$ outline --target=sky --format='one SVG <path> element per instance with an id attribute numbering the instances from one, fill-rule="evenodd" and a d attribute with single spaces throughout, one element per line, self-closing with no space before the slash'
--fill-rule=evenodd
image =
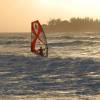
<path id="1" fill-rule="evenodd" d="M 30 32 L 31 30 L 31 22 L 35 20 L 39 20 L 41 24 L 47 23 L 49 20 L 55 18 L 55 19 L 59 18 L 63 20 L 70 19 L 72 17 L 82 17 L 80 18 L 88 17 L 96 19 L 96 18 L 100 19 L 100 0 L 0 0 L 0 32 Z"/>

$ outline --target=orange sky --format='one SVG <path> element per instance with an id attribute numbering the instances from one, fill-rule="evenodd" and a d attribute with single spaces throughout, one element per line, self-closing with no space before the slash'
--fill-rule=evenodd
<path id="1" fill-rule="evenodd" d="M 30 30 L 30 25 L 31 21 L 39 19 L 42 24 L 45 23 L 46 23 L 50 20 L 49 19 L 53 18 L 70 19 L 72 17 L 84 17 L 99 18 L 100 16 L 100 0 L 0 0 L 0 32 L 29 32 Z"/>

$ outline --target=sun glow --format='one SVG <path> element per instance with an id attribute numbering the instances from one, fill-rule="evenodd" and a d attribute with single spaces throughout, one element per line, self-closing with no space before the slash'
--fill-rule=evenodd
<path id="1" fill-rule="evenodd" d="M 30 29 L 30 22 L 37 19 L 40 20 L 41 23 L 46 23 L 48 22 L 50 18 L 55 18 L 55 19 L 59 18 L 63 20 L 66 19 L 70 19 L 72 17 L 84 17 L 99 18 L 100 16 L 100 0 L 0 0 L 0 13 L 1 11 L 0 18 L 0 31 L 29 31 Z M 16 28 L 11 28 L 14 27 Z M 28 29 L 27 27 L 28 25 Z"/>

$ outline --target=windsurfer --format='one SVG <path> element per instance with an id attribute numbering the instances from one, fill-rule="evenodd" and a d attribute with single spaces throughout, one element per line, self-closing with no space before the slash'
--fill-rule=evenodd
<path id="1" fill-rule="evenodd" d="M 44 31 L 43 30 L 41 25 L 37 19 L 35 22 L 34 20 L 31 24 L 31 52 L 32 52 L 37 55 L 42 56 L 43 56 L 47 57 L 48 55 L 48 48 L 47 50 L 48 46 L 47 48 L 47 42 Z M 44 47 L 45 47 L 45 48 L 44 49 Z"/>
<path id="2" fill-rule="evenodd" d="M 38 50 L 38 54 L 41 56 L 44 56 L 42 47 L 41 46 Z"/>

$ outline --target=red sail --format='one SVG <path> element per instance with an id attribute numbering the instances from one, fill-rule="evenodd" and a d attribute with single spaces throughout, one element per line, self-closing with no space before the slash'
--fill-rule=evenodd
<path id="1" fill-rule="evenodd" d="M 31 51 L 36 54 L 38 54 L 38 51 L 41 46 L 42 48 L 44 51 L 43 50 L 44 56 L 47 56 L 48 54 L 48 49 L 46 37 L 41 25 L 37 19 L 36 21 L 32 22 L 31 25 Z"/>

